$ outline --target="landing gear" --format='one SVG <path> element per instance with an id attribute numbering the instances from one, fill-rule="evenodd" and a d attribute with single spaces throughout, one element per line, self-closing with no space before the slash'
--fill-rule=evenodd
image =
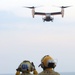
<path id="1" fill-rule="evenodd" d="M 43 22 L 45 22 L 45 20 L 46 19 L 42 18 Z"/>
<path id="2" fill-rule="evenodd" d="M 50 21 L 53 22 L 54 18 L 53 19 L 51 16 Z"/>

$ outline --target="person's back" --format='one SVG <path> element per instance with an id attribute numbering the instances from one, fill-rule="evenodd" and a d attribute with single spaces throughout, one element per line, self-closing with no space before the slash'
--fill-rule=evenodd
<path id="1" fill-rule="evenodd" d="M 38 74 L 39 75 L 61 75 L 59 73 L 54 71 L 54 69 L 56 66 L 55 62 L 54 62 L 53 58 L 48 55 L 47 55 L 43 57 L 41 61 L 41 64 L 38 66 L 42 66 L 40 67 L 43 68 L 43 71 Z"/>
<path id="2" fill-rule="evenodd" d="M 48 71 L 50 70 L 45 70 L 38 74 L 39 75 L 61 75 L 59 73 L 54 71 L 55 70 Z"/>

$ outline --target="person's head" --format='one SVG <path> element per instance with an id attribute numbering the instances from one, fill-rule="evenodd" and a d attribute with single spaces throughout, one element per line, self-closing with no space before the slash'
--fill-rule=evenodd
<path id="1" fill-rule="evenodd" d="M 35 66 L 34 66 L 33 62 L 31 62 L 27 60 L 26 60 L 22 62 L 16 70 L 22 72 L 30 72 L 35 70 Z"/>
<path id="2" fill-rule="evenodd" d="M 41 60 L 41 64 L 38 66 L 40 66 L 44 69 L 43 70 L 50 68 L 53 68 L 54 69 L 56 65 L 52 57 L 48 55 L 45 55 Z"/>

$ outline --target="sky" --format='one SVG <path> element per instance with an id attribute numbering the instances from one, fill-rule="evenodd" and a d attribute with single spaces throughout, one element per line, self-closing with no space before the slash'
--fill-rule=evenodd
<path id="1" fill-rule="evenodd" d="M 41 63 L 42 56 L 48 55 L 52 56 L 55 61 L 56 59 L 56 65 L 55 71 L 60 72 L 75 72 L 75 4 L 75 0 L 0 0 L 0 74 L 9 74 L 7 73 L 12 74 L 10 73 L 14 74 L 16 73 L 16 69 L 23 60 L 28 60 L 32 62 L 34 62 L 35 66 L 37 71 L 40 72 L 42 71 L 42 68 L 37 66 Z M 63 19 L 61 16 L 62 15 L 56 16 L 52 16 L 54 17 L 54 21 L 52 22 L 43 22 L 41 18 L 45 16 L 35 16 L 33 19 L 31 14 L 32 14 L 30 9 L 24 8 L 22 7 L 25 6 L 42 6 L 40 7 L 35 9 L 35 11 L 47 12 L 60 11 L 62 10 L 56 6 L 61 6 L 63 5 L 68 5 L 72 6 L 66 9 L 65 10 L 65 14 Z"/>

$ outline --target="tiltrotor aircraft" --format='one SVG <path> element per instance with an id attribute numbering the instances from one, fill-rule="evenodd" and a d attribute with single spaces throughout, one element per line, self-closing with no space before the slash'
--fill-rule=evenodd
<path id="1" fill-rule="evenodd" d="M 62 11 L 56 12 L 52 12 L 48 13 L 42 12 L 36 12 L 35 9 L 37 7 L 31 6 L 33 7 L 27 7 L 23 6 L 26 8 L 32 9 L 32 17 L 34 18 L 35 15 L 41 15 L 42 16 L 43 14 L 44 18 L 42 18 L 44 23 L 46 20 L 47 22 L 51 21 L 52 23 L 54 18 L 51 16 L 60 15 L 63 17 L 64 17 L 64 8 L 67 8 L 71 6 L 60 6 L 61 10 Z"/>

